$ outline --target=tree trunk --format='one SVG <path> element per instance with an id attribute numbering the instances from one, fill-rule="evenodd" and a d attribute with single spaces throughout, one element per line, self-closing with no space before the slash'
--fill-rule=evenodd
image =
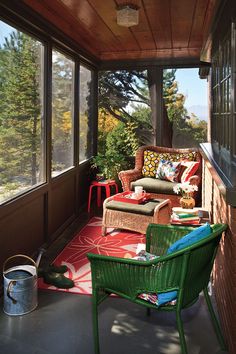
<path id="1" fill-rule="evenodd" d="M 156 67 L 154 67 L 147 70 L 147 74 L 149 91 L 151 102 L 151 119 L 153 130 L 153 136 L 149 143 L 152 145 L 157 145 L 161 146 L 172 147 L 172 133 L 173 135 L 172 125 L 168 118 L 167 112 L 164 104 L 163 95 L 163 69 Z"/>

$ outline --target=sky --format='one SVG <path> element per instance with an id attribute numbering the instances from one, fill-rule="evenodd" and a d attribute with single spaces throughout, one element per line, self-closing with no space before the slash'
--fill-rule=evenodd
<path id="1" fill-rule="evenodd" d="M 12 32 L 13 28 L 9 26 L 5 23 L 1 21 L 0 22 L 0 45 L 4 42 L 5 42 L 4 38 L 7 37 L 8 37 L 9 33 Z"/>
<path id="2" fill-rule="evenodd" d="M 188 107 L 198 105 L 203 106 L 207 106 L 207 99 L 208 95 L 207 90 L 207 80 L 205 79 L 200 79 L 198 73 L 199 68 L 195 68 L 193 69 L 178 69 L 176 72 L 176 81 L 178 82 L 179 92 L 185 95 L 186 97 L 185 105 Z"/>

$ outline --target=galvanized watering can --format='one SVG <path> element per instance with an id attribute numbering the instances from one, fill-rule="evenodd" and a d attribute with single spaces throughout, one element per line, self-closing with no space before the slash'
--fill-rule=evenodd
<path id="1" fill-rule="evenodd" d="M 37 280 L 37 265 L 35 261 L 26 255 L 19 254 L 8 258 L 4 263 L 3 267 L 4 289 L 4 304 L 3 309 L 6 314 L 15 316 L 19 315 L 23 315 L 28 313 L 32 311 L 36 308 L 38 303 Z M 6 269 L 6 264 L 16 258 L 21 258 L 25 260 L 30 261 L 31 265 L 22 265 L 16 266 Z"/>

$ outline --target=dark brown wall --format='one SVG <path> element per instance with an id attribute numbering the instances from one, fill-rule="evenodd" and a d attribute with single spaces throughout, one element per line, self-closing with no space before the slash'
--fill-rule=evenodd
<path id="1" fill-rule="evenodd" d="M 89 181 L 89 162 L 82 164 L 77 170 L 76 168 L 56 178 L 51 183 L 44 185 L 33 191 L 10 202 L 0 206 L 0 265 L 1 269 L 4 261 L 10 256 L 20 253 L 35 257 L 37 254 L 39 247 L 45 243 L 50 244 L 76 217 L 80 213 L 82 208 L 87 205 L 87 201 Z"/>

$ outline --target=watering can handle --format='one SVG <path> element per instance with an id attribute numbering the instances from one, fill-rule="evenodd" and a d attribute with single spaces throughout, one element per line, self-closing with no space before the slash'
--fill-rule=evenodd
<path id="1" fill-rule="evenodd" d="M 37 271 L 37 267 L 38 268 L 36 263 L 33 259 L 28 256 L 22 254 L 18 254 L 10 257 L 4 262 L 3 267 L 3 273 L 5 272 L 5 268 L 7 263 L 11 260 L 15 258 L 19 258 L 18 257 L 26 259 L 30 261 L 35 267 Z"/>

